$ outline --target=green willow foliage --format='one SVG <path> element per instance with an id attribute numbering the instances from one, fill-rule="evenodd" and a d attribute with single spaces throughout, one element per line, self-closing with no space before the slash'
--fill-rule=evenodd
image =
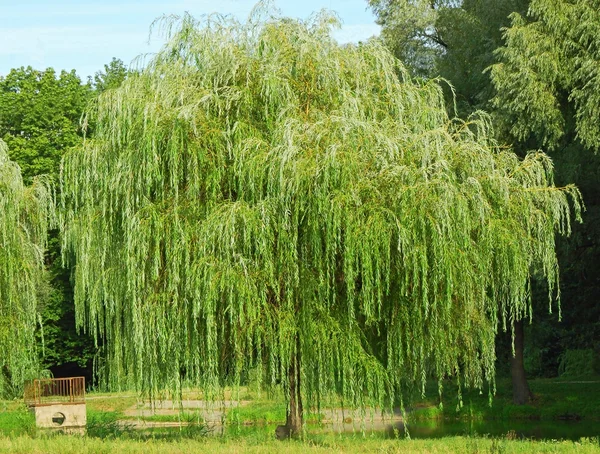
<path id="1" fill-rule="evenodd" d="M 531 0 L 527 19 L 516 13 L 511 14 L 512 24 L 504 33 L 505 45 L 496 52 L 500 62 L 491 67 L 491 78 L 498 92 L 494 104 L 505 117 L 504 121 L 512 136 L 525 141 L 532 133 L 545 145 L 556 147 L 566 130 L 575 129 L 577 137 L 585 147 L 596 151 L 600 150 L 600 66 L 600 0 Z M 574 125 L 570 124 L 570 115 L 574 117 Z M 565 108 L 570 102 L 573 107 Z"/>
<path id="2" fill-rule="evenodd" d="M 223 385 L 239 383 L 251 367 L 269 385 L 289 386 L 287 372 L 295 357 L 301 357 L 301 393 L 313 406 L 334 392 L 350 406 L 382 405 L 402 398 L 402 391 L 432 374 L 439 378 L 454 376 L 476 387 L 494 376 L 494 337 L 498 327 L 530 315 L 529 281 L 532 270 L 546 278 L 552 302 L 559 291 L 554 232 L 570 232 L 569 197 L 579 215 L 579 197 L 575 187 L 554 188 L 551 162 L 545 154 L 531 153 L 524 161 L 493 143 L 486 119 L 466 124 L 448 119 L 440 86 L 434 81 L 419 85 L 411 80 L 403 66 L 377 41 L 340 47 L 329 34 L 335 19 L 323 13 L 306 22 L 253 15 L 245 25 L 215 15 L 200 21 L 188 16 L 161 22 L 170 40 L 145 68 L 99 98 L 90 115 L 96 125 L 94 139 L 64 158 L 61 191 L 65 258 L 75 264 L 75 294 L 78 322 L 106 343 L 110 376 L 116 386 L 130 381 L 150 395 L 179 390 L 181 377 L 214 393 Z"/>
<path id="3" fill-rule="evenodd" d="M 35 342 L 35 331 L 38 318 L 38 306 L 43 295 L 45 286 L 44 273 L 44 254 L 48 227 L 53 218 L 53 199 L 46 180 L 38 179 L 29 187 L 24 186 L 19 166 L 8 159 L 8 151 L 4 142 L 0 140 L 0 396 L 13 393 L 21 389 L 24 379 L 29 378 L 37 371 L 37 364 Z"/>

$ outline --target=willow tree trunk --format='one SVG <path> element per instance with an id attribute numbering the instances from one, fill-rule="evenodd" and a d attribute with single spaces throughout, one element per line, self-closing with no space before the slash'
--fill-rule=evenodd
<path id="1" fill-rule="evenodd" d="M 300 362 L 301 360 L 299 350 L 294 357 L 288 373 L 289 373 L 290 391 L 290 403 L 286 420 L 286 425 L 289 431 L 290 437 L 296 437 L 300 435 L 303 423 L 303 407 L 301 393 Z"/>
<path id="2" fill-rule="evenodd" d="M 299 338 L 297 338 L 297 347 L 288 370 L 289 392 L 289 406 L 286 417 L 286 425 L 276 427 L 276 437 L 279 439 L 298 438 L 301 434 L 303 423 L 303 408 L 301 392 L 301 358 L 299 342 Z"/>
<path id="3" fill-rule="evenodd" d="M 511 372 L 513 392 L 513 402 L 518 405 L 523 405 L 529 402 L 532 396 L 526 377 L 524 366 L 524 359 L 523 355 L 524 347 L 524 332 L 523 321 L 520 320 L 514 323 L 514 355 L 511 359 Z"/>

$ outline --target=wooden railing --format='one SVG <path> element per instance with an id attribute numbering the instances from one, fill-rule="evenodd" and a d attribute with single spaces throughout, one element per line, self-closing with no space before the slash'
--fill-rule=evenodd
<path id="1" fill-rule="evenodd" d="M 85 377 L 71 377 L 69 378 L 45 379 L 36 379 L 30 382 L 26 383 L 24 396 L 26 404 L 31 407 L 35 406 L 48 405 L 60 403 L 68 404 L 81 403 L 85 402 Z"/>

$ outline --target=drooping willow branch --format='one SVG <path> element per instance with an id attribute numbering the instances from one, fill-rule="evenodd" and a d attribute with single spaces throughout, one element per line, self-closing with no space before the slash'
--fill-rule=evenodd
<path id="1" fill-rule="evenodd" d="M 478 386 L 494 377 L 494 336 L 499 328 L 531 314 L 529 283 L 532 272 L 546 278 L 551 302 L 558 296 L 558 273 L 554 242 L 556 233 L 569 234 L 571 207 L 579 214 L 579 193 L 574 187 L 554 188 L 551 161 L 543 153 L 530 153 L 524 161 L 494 143 L 485 115 L 466 124 L 448 119 L 441 89 L 435 81 L 417 84 L 378 41 L 340 46 L 329 35 L 333 18 L 323 13 L 306 22 L 255 15 L 245 24 L 214 16 L 198 21 L 189 16 L 162 22 L 169 42 L 140 72 L 127 79 L 121 88 L 103 94 L 89 114 L 96 126 L 94 138 L 63 159 L 61 220 L 65 258 L 74 265 L 77 322 L 106 343 L 109 378 L 115 386 L 131 383 L 150 394 L 179 389 L 182 378 L 209 391 L 240 381 L 251 367 L 270 385 L 288 386 L 288 371 L 299 348 L 303 394 L 313 406 L 334 392 L 349 405 L 363 407 L 398 402 L 405 387 L 423 383 L 427 376 L 460 376 L 467 384 Z"/>
<path id="2" fill-rule="evenodd" d="M 25 379 L 32 378 L 38 370 L 35 343 L 35 331 L 38 318 L 38 305 L 43 297 L 45 288 L 44 271 L 44 253 L 46 246 L 46 234 L 54 215 L 54 204 L 48 181 L 38 177 L 30 187 L 24 186 L 19 166 L 9 159 L 7 147 L 0 139 L 0 396 L 13 394 L 21 389 Z"/>

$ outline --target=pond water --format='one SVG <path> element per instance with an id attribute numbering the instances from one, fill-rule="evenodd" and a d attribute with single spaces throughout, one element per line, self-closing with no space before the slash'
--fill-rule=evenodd
<path id="1" fill-rule="evenodd" d="M 458 421 L 429 420 L 410 422 L 409 429 L 410 437 L 414 439 L 433 438 L 439 438 L 451 436 L 463 436 L 544 440 L 571 440 L 576 441 L 584 437 L 591 438 L 600 437 L 600 421 L 536 421 L 528 420 L 506 421 Z M 274 434 L 276 425 L 268 425 L 229 427 L 225 429 L 221 427 L 213 427 L 212 435 L 218 436 L 228 432 L 240 435 L 250 435 L 258 433 Z M 378 435 L 386 438 L 405 437 L 404 426 L 400 421 L 392 425 L 368 428 L 365 435 Z M 320 428 L 311 425 L 307 427 L 309 433 L 336 433 L 349 435 L 361 433 L 360 424 L 344 424 L 334 428 L 327 426 Z"/>
<path id="2" fill-rule="evenodd" d="M 448 436 L 481 436 L 504 437 L 508 436 L 520 439 L 535 439 L 578 440 L 584 437 L 600 437 L 600 421 L 545 421 L 527 420 L 505 421 L 446 421 L 442 420 L 436 421 L 416 421 L 408 425 L 411 438 L 438 438 Z M 387 427 L 385 432 L 389 436 L 404 435 L 404 426 L 401 422 Z"/>

